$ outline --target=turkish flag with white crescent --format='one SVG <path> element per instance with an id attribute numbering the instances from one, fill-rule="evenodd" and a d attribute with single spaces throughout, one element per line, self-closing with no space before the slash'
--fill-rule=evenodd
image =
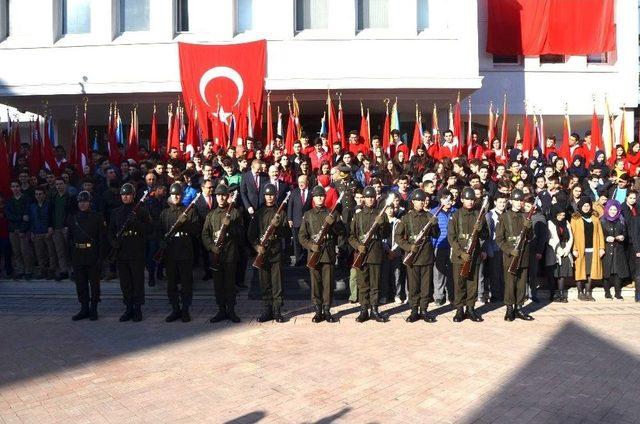
<path id="1" fill-rule="evenodd" d="M 179 52 L 181 83 L 185 105 L 193 104 L 198 110 L 198 115 L 202 130 L 209 139 L 212 135 L 210 129 L 206 123 L 212 115 L 229 126 L 232 113 L 237 119 L 246 119 L 246 112 L 251 104 L 255 105 L 257 117 L 261 118 L 261 112 L 264 87 L 266 60 L 266 39 L 252 42 L 237 44 L 207 45 L 179 43 Z"/>

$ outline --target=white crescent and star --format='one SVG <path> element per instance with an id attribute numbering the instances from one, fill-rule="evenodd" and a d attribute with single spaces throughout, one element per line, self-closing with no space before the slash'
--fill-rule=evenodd
<path id="1" fill-rule="evenodd" d="M 244 85 L 242 77 L 235 69 L 224 66 L 219 66 L 208 69 L 201 77 L 199 83 L 199 91 L 202 99 L 209 108 L 210 106 L 206 96 L 206 86 L 212 81 L 217 78 L 226 78 L 230 80 L 235 84 L 238 93 L 237 98 L 234 104 L 234 108 L 239 103 L 244 91 Z M 213 115 L 226 122 L 231 113 L 226 113 L 221 105 L 218 113 L 213 113 Z"/>

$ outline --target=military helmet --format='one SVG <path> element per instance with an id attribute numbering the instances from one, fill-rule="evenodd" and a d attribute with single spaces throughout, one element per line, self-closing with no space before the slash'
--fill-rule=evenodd
<path id="1" fill-rule="evenodd" d="M 413 191 L 411 198 L 411 200 L 420 201 L 425 201 L 427 197 L 426 193 L 421 189 L 417 189 Z"/>
<path id="2" fill-rule="evenodd" d="M 324 188 L 322 186 L 318 185 L 312 189 L 312 197 L 326 197 L 326 193 Z"/>
<path id="3" fill-rule="evenodd" d="M 265 185 L 264 192 L 265 195 L 275 195 L 277 194 L 277 190 L 274 184 L 269 183 Z"/>
<path id="4" fill-rule="evenodd" d="M 377 194 L 375 188 L 371 186 L 366 186 L 368 187 L 365 187 L 362 193 L 362 196 L 366 198 L 367 197 L 371 198 L 375 198 Z"/>
<path id="5" fill-rule="evenodd" d="M 511 200 L 520 201 L 524 200 L 524 194 L 522 190 L 518 189 L 514 189 L 511 193 L 510 198 Z"/>
<path id="6" fill-rule="evenodd" d="M 475 200 L 476 197 L 474 189 L 470 187 L 465 187 L 462 192 L 461 198 L 464 200 Z"/>
<path id="7" fill-rule="evenodd" d="M 123 184 L 120 190 L 120 195 L 130 195 L 135 193 L 135 189 L 133 185 L 130 183 L 126 183 L 124 184 Z"/>
<path id="8" fill-rule="evenodd" d="M 77 202 L 90 202 L 91 200 L 91 194 L 87 191 L 83 191 L 79 193 L 77 197 Z"/>
<path id="9" fill-rule="evenodd" d="M 216 195 L 228 195 L 229 193 L 229 189 L 225 184 L 221 184 L 219 183 L 216 187 L 214 193 Z"/>
<path id="10" fill-rule="evenodd" d="M 169 194 L 172 195 L 182 195 L 182 186 L 180 183 L 176 182 L 170 186 Z"/>

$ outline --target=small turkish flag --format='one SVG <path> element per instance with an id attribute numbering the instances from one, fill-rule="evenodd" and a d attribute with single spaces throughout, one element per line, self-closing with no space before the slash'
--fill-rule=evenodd
<path id="1" fill-rule="evenodd" d="M 254 42 L 225 45 L 203 45 L 179 43 L 180 74 L 184 100 L 186 105 L 193 104 L 198 110 L 198 115 L 204 123 L 208 117 L 213 116 L 228 126 L 231 122 L 231 114 L 238 116 L 246 111 L 250 103 L 255 103 L 257 115 L 261 120 L 262 97 L 264 90 L 264 86 L 266 59 L 266 40 L 260 40 Z M 207 126 L 202 126 L 207 133 L 207 138 L 212 138 Z"/>

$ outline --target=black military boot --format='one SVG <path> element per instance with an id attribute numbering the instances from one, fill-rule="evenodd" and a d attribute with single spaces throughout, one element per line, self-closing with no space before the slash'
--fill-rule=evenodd
<path id="1" fill-rule="evenodd" d="M 464 321 L 466 317 L 464 312 L 464 308 L 460 307 L 459 307 L 453 319 L 454 322 L 460 322 Z"/>
<path id="2" fill-rule="evenodd" d="M 281 312 L 281 307 L 279 306 L 274 306 L 273 311 L 273 317 L 275 322 L 279 323 L 283 323 L 284 321 L 284 319 Z"/>
<path id="3" fill-rule="evenodd" d="M 586 291 L 585 300 L 590 301 L 595 301 L 595 299 L 592 295 L 592 284 L 591 282 L 587 282 L 586 285 Z"/>
<path id="4" fill-rule="evenodd" d="M 515 317 L 522 320 L 529 321 L 533 321 L 534 319 L 532 316 L 522 310 L 522 306 L 517 306 L 515 309 Z"/>
<path id="5" fill-rule="evenodd" d="M 272 305 L 268 304 L 270 305 L 265 305 L 263 312 L 257 317 L 257 321 L 261 323 L 266 322 L 273 320 L 274 316 L 273 315 L 273 310 Z"/>
<path id="6" fill-rule="evenodd" d="M 72 317 L 72 321 L 76 321 L 88 318 L 90 315 L 90 311 L 88 305 L 85 303 L 83 303 L 79 312 L 73 316 Z"/>
<path id="7" fill-rule="evenodd" d="M 98 320 L 97 302 L 91 302 L 89 310 L 89 320 L 94 321 Z"/>
<path id="8" fill-rule="evenodd" d="M 169 323 L 178 320 L 181 316 L 181 311 L 178 303 L 173 303 L 172 306 L 172 312 L 165 318 L 165 322 Z"/>
<path id="9" fill-rule="evenodd" d="M 356 321 L 360 323 L 361 323 L 365 322 L 369 320 L 369 314 L 368 309 L 366 306 L 362 306 L 359 314 L 356 318 Z"/>
<path id="10" fill-rule="evenodd" d="M 416 307 L 417 308 L 412 308 L 411 311 L 410 315 L 406 318 L 406 322 L 411 323 L 413 323 L 419 320 L 420 318 L 420 316 L 418 312 L 418 308 Z"/>
<path id="11" fill-rule="evenodd" d="M 227 319 L 226 306 L 224 305 L 219 305 L 219 307 L 218 311 L 210 320 L 211 323 L 215 323 L 220 322 Z"/>
<path id="12" fill-rule="evenodd" d="M 241 322 L 241 320 L 239 316 L 235 313 L 234 305 L 228 305 L 227 308 L 227 319 L 233 323 L 237 323 Z"/>
<path id="13" fill-rule="evenodd" d="M 385 322 L 388 320 L 386 314 L 382 313 L 379 312 L 378 306 L 372 306 L 371 308 L 370 317 L 377 322 Z"/>
<path id="14" fill-rule="evenodd" d="M 321 306 L 319 305 L 315 305 L 315 308 L 316 312 L 313 317 L 312 320 L 312 322 L 317 323 L 319 323 L 323 321 L 324 319 L 322 312 Z"/>
<path id="15" fill-rule="evenodd" d="M 504 318 L 505 321 L 511 322 L 515 320 L 515 313 L 513 305 L 507 305 L 506 310 L 506 312 Z"/>
<path id="16" fill-rule="evenodd" d="M 466 312 L 466 317 L 472 321 L 475 322 L 482 322 L 483 320 L 480 315 L 476 313 L 475 308 L 472 306 L 468 306 Z"/>
<path id="17" fill-rule="evenodd" d="M 338 321 L 331 313 L 330 308 L 329 306 L 323 306 L 323 314 L 325 322 L 334 323 Z"/>
<path id="18" fill-rule="evenodd" d="M 421 311 L 421 312 L 420 316 L 422 320 L 428 323 L 432 323 L 436 322 L 436 320 L 434 316 L 428 312 L 427 308 L 423 308 Z"/>
<path id="19" fill-rule="evenodd" d="M 142 315 L 141 306 L 140 304 L 136 304 L 133 306 L 133 310 L 132 321 L 134 322 L 138 322 L 142 321 Z"/>
<path id="20" fill-rule="evenodd" d="M 187 306 L 183 305 L 181 311 L 181 321 L 185 323 L 191 321 L 191 318 L 189 310 L 189 306 Z"/>
<path id="21" fill-rule="evenodd" d="M 119 321 L 122 322 L 130 321 L 132 319 L 133 315 L 133 305 L 129 304 L 126 307 L 125 312 L 120 316 Z"/>

